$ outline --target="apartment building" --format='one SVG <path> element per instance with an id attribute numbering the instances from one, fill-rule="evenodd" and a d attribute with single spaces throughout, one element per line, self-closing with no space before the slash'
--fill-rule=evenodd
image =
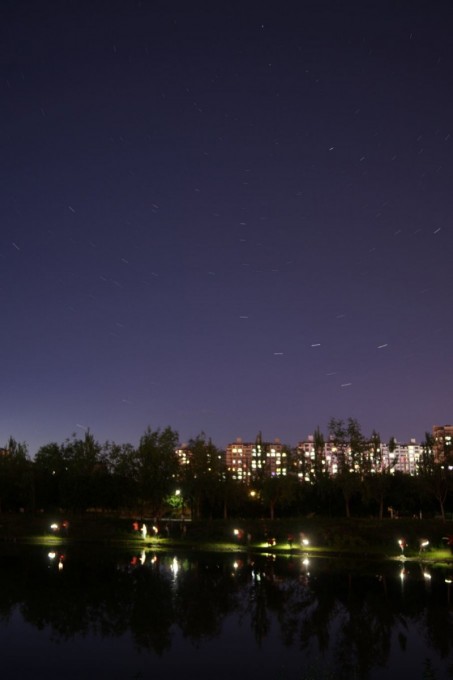
<path id="1" fill-rule="evenodd" d="M 316 442 L 314 435 L 309 435 L 306 440 L 299 442 L 296 448 L 296 454 L 293 461 L 293 469 L 301 481 L 312 482 L 324 474 L 334 476 L 338 472 L 340 460 L 334 442 L 330 439 L 321 445 Z M 413 476 L 417 474 L 420 458 L 423 453 L 423 446 L 417 443 L 415 439 L 411 439 L 409 443 L 400 443 L 395 441 L 392 447 L 381 441 L 376 449 L 371 448 L 363 453 L 364 467 L 376 473 L 387 471 L 391 473 L 402 472 Z"/>
<path id="2" fill-rule="evenodd" d="M 228 444 L 225 453 L 225 462 L 227 470 L 231 473 L 233 479 L 249 484 L 255 480 L 263 477 L 284 476 L 289 473 L 289 453 L 278 438 L 271 442 L 263 441 L 260 434 L 254 442 L 244 442 L 239 436 L 235 442 Z"/>
<path id="3" fill-rule="evenodd" d="M 435 425 L 432 429 L 432 434 L 434 441 L 434 454 L 436 462 L 445 463 L 449 466 L 453 466 L 453 425 Z"/>
<path id="4" fill-rule="evenodd" d="M 255 441 L 244 441 L 239 437 L 227 446 L 225 452 L 225 466 L 235 480 L 249 484 L 264 477 L 294 475 L 302 482 L 313 483 L 322 476 L 335 476 L 338 472 L 344 451 L 338 452 L 332 437 L 324 441 L 311 433 L 305 440 L 300 441 L 294 449 L 287 449 L 277 437 L 273 442 L 263 440 L 260 432 Z M 416 438 L 412 438 L 405 444 L 394 439 L 392 443 L 377 442 L 370 443 L 370 447 L 362 454 L 363 468 L 376 473 L 387 472 L 392 474 L 399 472 L 413 476 L 418 474 L 424 450 L 423 444 L 417 443 Z M 453 425 L 433 426 L 434 453 L 437 461 L 449 460 L 453 468 Z M 185 444 L 176 451 L 182 466 L 190 464 L 190 450 Z M 361 465 L 356 460 L 354 464 L 359 473 Z"/>

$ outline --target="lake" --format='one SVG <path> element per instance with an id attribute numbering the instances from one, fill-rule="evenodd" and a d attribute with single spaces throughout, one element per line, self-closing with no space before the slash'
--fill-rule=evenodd
<path id="1" fill-rule="evenodd" d="M 76 545 L 54 548 L 4 544 L 0 550 L 0 646 L 2 679 L 46 677 L 127 679 L 196 677 L 200 680 L 243 677 L 308 680 L 336 678 L 386 680 L 399 676 L 440 680 L 453 677 L 453 595 L 451 591 L 453 569 L 405 560 L 378 562 L 312 557 L 297 553 L 283 557 L 270 554 L 136 551 Z"/>

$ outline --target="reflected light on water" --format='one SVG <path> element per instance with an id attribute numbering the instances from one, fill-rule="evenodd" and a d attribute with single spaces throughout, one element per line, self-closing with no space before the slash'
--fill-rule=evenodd
<path id="1" fill-rule="evenodd" d="M 180 566 L 179 568 L 179 563 L 176 557 L 174 557 L 172 561 L 170 569 L 176 579 L 176 575 L 177 576 Z"/>
<path id="2" fill-rule="evenodd" d="M 301 668 L 307 669 L 304 678 L 364 677 L 393 680 L 404 666 L 406 676 L 417 678 L 425 657 L 433 660 L 436 677 L 442 677 L 442 664 L 453 649 L 450 592 L 453 575 L 451 566 L 441 568 L 426 561 L 346 563 L 306 554 L 270 557 L 252 551 L 242 558 L 238 555 L 176 553 L 138 549 L 133 556 L 128 550 L 109 553 L 104 546 L 83 551 L 70 546 L 67 553 L 41 548 L 18 551 L 14 566 L 9 559 L 1 562 L 3 582 L 13 584 L 3 602 L 9 617 L 0 626 L 3 635 L 2 678 L 42 677 L 55 670 L 55 654 L 61 652 L 61 659 L 72 659 L 64 673 L 68 680 L 78 680 L 87 668 L 101 668 L 108 678 L 149 677 L 177 678 L 191 669 L 199 680 L 235 677 L 237 662 L 236 649 L 241 653 L 241 675 L 254 676 L 258 667 L 262 680 L 286 677 L 301 678 Z M 18 651 L 11 660 L 15 671 L 5 675 L 4 665 L 11 654 L 13 617 L 21 624 L 14 633 Z M 322 661 L 317 662 L 319 634 L 329 641 Z M 357 656 L 357 645 L 363 643 L 363 630 L 371 627 L 376 636 L 367 636 L 366 647 Z M 39 644 L 28 647 L 22 631 L 33 630 Z M 354 635 L 347 624 L 353 615 L 358 623 Z M 364 660 L 370 675 L 358 674 Z M 403 639 L 411 645 L 393 645 L 393 641 Z M 349 675 L 334 675 L 337 667 Z M 302 637 L 306 643 L 302 650 L 299 643 Z M 287 630 L 294 632 L 288 643 Z"/>

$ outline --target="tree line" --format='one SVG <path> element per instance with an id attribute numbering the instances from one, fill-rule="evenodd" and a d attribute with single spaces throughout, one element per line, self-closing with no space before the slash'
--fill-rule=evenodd
<path id="1" fill-rule="evenodd" d="M 305 514 L 375 516 L 383 517 L 399 513 L 418 516 L 422 513 L 439 514 L 444 519 L 452 501 L 453 475 L 448 463 L 435 460 L 433 436 L 426 432 L 418 475 L 413 477 L 388 467 L 376 472 L 381 449 L 378 432 L 365 438 L 357 421 L 351 417 L 347 420 L 331 419 L 328 426 L 330 439 L 335 443 L 338 467 L 335 475 L 329 474 L 323 461 L 324 439 L 318 427 L 315 436 L 315 459 L 301 481 L 295 472 L 295 453 L 288 447 L 290 462 L 285 476 L 271 476 L 262 468 L 247 485 L 234 479 L 226 467 L 224 453 L 202 432 L 188 442 L 189 459 L 183 465 L 178 455 L 178 433 L 169 426 L 157 429 L 147 428 L 136 446 L 111 442 L 99 443 L 88 429 L 81 438 L 74 435 L 60 444 L 52 442 L 40 447 L 33 460 L 29 457 L 27 446 L 11 437 L 0 451 L 0 512 L 54 510 L 77 513 L 92 509 L 109 512 L 120 512 L 158 518 L 164 516 L 202 518 L 253 517 L 295 516 Z"/>

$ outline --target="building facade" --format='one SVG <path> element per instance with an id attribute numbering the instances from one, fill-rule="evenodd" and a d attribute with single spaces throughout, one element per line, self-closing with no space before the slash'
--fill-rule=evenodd
<path id="1" fill-rule="evenodd" d="M 393 474 L 398 472 L 413 476 L 419 474 L 425 445 L 417 443 L 415 437 L 404 443 L 393 439 L 388 443 L 370 440 L 358 459 L 349 449 L 338 451 L 332 438 L 325 440 L 319 433 L 310 435 L 293 449 L 284 446 L 278 438 L 273 441 L 263 441 L 260 432 L 255 441 L 244 441 L 239 437 L 227 446 L 224 455 L 225 468 L 234 480 L 250 485 L 264 478 L 292 475 L 298 478 L 301 482 L 314 483 L 323 476 L 334 476 L 350 461 L 350 469 L 356 472 L 386 473 Z M 436 462 L 448 461 L 453 470 L 453 425 L 433 426 L 433 450 Z M 191 452 L 186 445 L 182 445 L 177 451 L 181 466 L 185 467 L 191 464 Z"/>
<path id="2" fill-rule="evenodd" d="M 235 442 L 228 444 L 225 453 L 225 461 L 226 467 L 232 478 L 248 485 L 264 477 L 285 476 L 289 473 L 289 453 L 278 438 L 271 442 L 264 442 L 259 434 L 255 442 L 243 442 L 242 438 L 237 438 Z"/>
<path id="3" fill-rule="evenodd" d="M 433 442 L 434 446 L 434 453 L 435 461 L 442 464 L 446 464 L 450 467 L 453 466 L 453 425 L 435 425 L 432 429 Z"/>
<path id="4" fill-rule="evenodd" d="M 351 455 L 351 462 L 359 473 L 361 468 L 373 473 L 387 472 L 392 474 L 400 472 L 414 476 L 418 473 L 420 459 L 423 453 L 423 446 L 417 443 L 415 439 L 411 439 L 409 443 L 399 443 L 395 439 L 392 445 L 382 442 L 370 442 L 369 446 L 363 451 L 362 456 L 363 466 L 358 465 L 356 460 L 353 464 L 351 452 L 346 450 L 346 458 Z M 335 476 L 340 468 L 339 452 L 332 439 L 322 443 L 317 442 L 314 435 L 309 435 L 307 439 L 298 443 L 293 463 L 293 469 L 301 481 L 314 482 L 322 475 Z M 345 452 L 341 450 L 341 455 L 345 456 Z"/>

